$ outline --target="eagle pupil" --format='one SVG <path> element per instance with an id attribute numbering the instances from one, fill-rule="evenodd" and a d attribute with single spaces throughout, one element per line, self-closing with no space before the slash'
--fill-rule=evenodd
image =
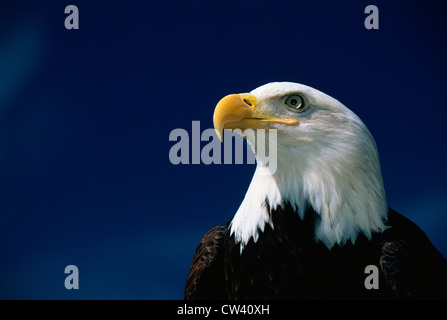
<path id="1" fill-rule="evenodd" d="M 291 104 L 295 106 L 297 104 L 297 100 L 296 99 L 292 99 L 291 102 Z"/>

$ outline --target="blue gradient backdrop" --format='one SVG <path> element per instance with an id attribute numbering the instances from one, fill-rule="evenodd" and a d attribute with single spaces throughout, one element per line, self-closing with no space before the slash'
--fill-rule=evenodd
<path id="1" fill-rule="evenodd" d="M 212 127 L 213 108 L 219 99 L 228 93 L 245 92 L 270 81 L 295 81 L 318 88 L 341 101 L 359 115 L 371 130 L 378 145 L 389 205 L 419 224 L 441 252 L 447 256 L 445 232 L 447 225 L 447 178 L 446 29 L 447 6 L 445 1 L 233 1 L 212 1 L 159 2 L 130 1 L 2 1 L 0 5 L 0 299 L 181 299 L 192 254 L 200 238 L 210 227 L 228 222 L 246 193 L 255 165 L 172 165 L 169 160 L 169 133 L 176 128 L 190 129 L 192 120 L 199 120 L 203 129 Z M 365 30 L 364 7 L 374 3 L 380 10 L 380 30 Z M 64 8 L 70 4 L 78 5 L 80 13 L 80 30 L 66 30 Z M 78 265 L 80 273 L 80 290 L 66 290 L 64 268 L 70 264 Z"/>

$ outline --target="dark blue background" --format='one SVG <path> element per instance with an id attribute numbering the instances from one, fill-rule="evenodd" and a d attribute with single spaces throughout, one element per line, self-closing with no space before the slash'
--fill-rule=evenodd
<path id="1" fill-rule="evenodd" d="M 254 170 L 254 165 L 172 165 L 169 160 L 169 133 L 177 127 L 190 131 L 192 120 L 200 120 L 202 129 L 212 127 L 213 108 L 219 99 L 229 93 L 246 92 L 270 81 L 292 81 L 307 84 L 337 98 L 361 117 L 372 132 L 378 145 L 389 205 L 419 224 L 443 254 L 447 256 L 446 226 L 447 164 L 446 43 L 446 1 L 234 1 L 132 1 L 2 1 L 0 5 L 0 299 L 181 299 L 191 257 L 202 235 L 213 226 L 227 222 L 234 214 L 243 198 Z M 380 10 L 380 30 L 365 30 L 364 7 L 374 3 Z M 66 30 L 64 8 L 70 4 L 78 5 L 80 13 L 80 30 Z M 80 290 L 66 290 L 64 268 L 70 264 L 78 265 L 80 273 Z"/>

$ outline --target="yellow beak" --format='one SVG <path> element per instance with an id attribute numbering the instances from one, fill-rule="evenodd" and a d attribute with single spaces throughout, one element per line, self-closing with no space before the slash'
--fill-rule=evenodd
<path id="1" fill-rule="evenodd" d="M 289 125 L 294 125 L 298 124 L 298 120 L 293 118 L 281 118 L 274 114 L 263 112 L 257 109 L 256 108 L 256 97 L 248 92 L 243 94 L 232 94 L 222 98 L 216 106 L 213 119 L 214 123 L 214 127 L 219 138 L 222 142 L 223 134 L 223 129 L 241 129 L 242 131 L 246 129 L 257 129 L 261 128 L 266 129 L 271 128 L 271 123 L 279 123 Z"/>

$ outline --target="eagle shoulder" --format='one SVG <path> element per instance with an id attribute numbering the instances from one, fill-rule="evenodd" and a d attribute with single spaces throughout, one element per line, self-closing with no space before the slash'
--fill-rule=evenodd
<path id="1" fill-rule="evenodd" d="M 223 247 L 228 230 L 227 226 L 216 226 L 206 233 L 201 240 L 196 250 L 192 260 L 188 277 L 184 293 L 184 300 L 207 299 L 226 299 L 225 282 L 223 256 Z"/>
<path id="2" fill-rule="evenodd" d="M 389 222 L 390 228 L 383 233 L 380 249 L 381 249 L 379 261 L 381 270 L 385 277 L 386 281 L 394 292 L 397 298 L 447 298 L 446 290 L 447 286 L 447 262 L 440 252 L 436 249 L 427 236 L 417 225 L 394 210 L 389 209 Z"/>

